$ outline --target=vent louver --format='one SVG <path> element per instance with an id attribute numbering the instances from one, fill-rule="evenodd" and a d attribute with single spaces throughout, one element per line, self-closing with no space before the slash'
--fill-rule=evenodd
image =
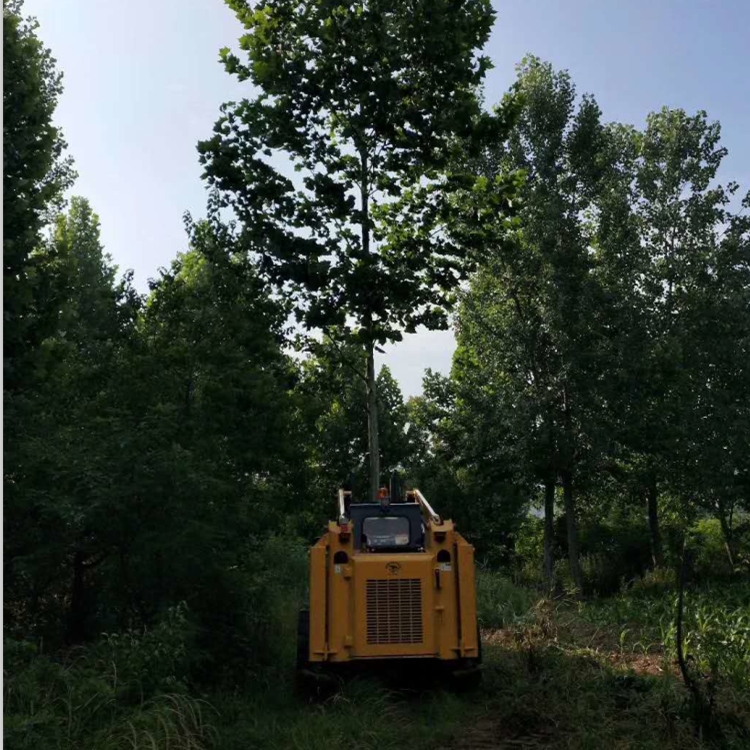
<path id="1" fill-rule="evenodd" d="M 415 644 L 423 642 L 422 602 L 421 579 L 403 579 L 367 580 L 366 585 L 367 615 L 367 645 L 390 644 Z"/>

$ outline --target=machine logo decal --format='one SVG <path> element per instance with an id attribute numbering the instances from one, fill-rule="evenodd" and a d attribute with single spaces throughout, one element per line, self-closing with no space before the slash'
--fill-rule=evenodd
<path id="1" fill-rule="evenodd" d="M 390 562 L 386 564 L 386 569 L 388 573 L 392 575 L 396 575 L 400 574 L 401 570 L 401 565 L 396 562 Z"/>

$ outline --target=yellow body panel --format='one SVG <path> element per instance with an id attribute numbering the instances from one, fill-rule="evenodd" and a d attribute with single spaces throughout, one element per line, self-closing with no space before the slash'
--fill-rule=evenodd
<path id="1" fill-rule="evenodd" d="M 457 545 L 458 568 L 461 572 L 459 587 L 460 633 L 459 648 L 462 656 L 475 656 L 478 652 L 478 635 L 476 613 L 475 575 L 474 564 L 474 548 L 461 538 Z"/>
<path id="2" fill-rule="evenodd" d="M 327 656 L 327 625 L 328 615 L 325 603 L 327 599 L 326 582 L 326 569 L 328 553 L 328 537 L 323 537 L 310 551 L 310 660 L 325 660 Z"/>
<path id="3" fill-rule="evenodd" d="M 396 553 L 359 551 L 353 545 L 354 530 L 331 522 L 327 532 L 310 551 L 310 661 L 315 662 L 342 662 L 380 658 L 433 658 L 449 660 L 478 658 L 473 547 L 454 530 L 452 522 L 444 521 L 439 524 L 426 522 L 425 551 Z"/>

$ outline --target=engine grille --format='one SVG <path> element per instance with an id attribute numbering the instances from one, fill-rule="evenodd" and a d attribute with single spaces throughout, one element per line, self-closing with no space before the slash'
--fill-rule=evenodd
<path id="1" fill-rule="evenodd" d="M 388 644 L 414 644 L 423 642 L 422 599 L 421 579 L 388 579 L 380 580 L 368 579 L 366 583 L 367 617 L 367 645 Z"/>

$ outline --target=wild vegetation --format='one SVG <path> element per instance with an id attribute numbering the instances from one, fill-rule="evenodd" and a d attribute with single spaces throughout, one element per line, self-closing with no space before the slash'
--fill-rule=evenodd
<path id="1" fill-rule="evenodd" d="M 495 20 L 489 2 L 372 2 L 350 7 L 272 0 L 260 9 L 229 1 L 245 28 L 240 55 L 223 53 L 228 72 L 255 84 L 256 98 L 225 106 L 212 136 L 197 146 L 211 194 L 205 218 L 185 217 L 186 244 L 143 295 L 106 255 L 94 206 L 83 196 L 65 200 L 75 176 L 53 113 L 62 89 L 60 72 L 18 0 L 4 0 L 4 737 L 8 748 L 58 748 L 575 747 L 748 747 L 750 725 L 750 195 L 719 179 L 727 151 L 709 114 L 665 108 L 648 116 L 644 128 L 606 122 L 593 95 L 579 96 L 569 74 L 531 56 L 520 62 L 516 83 L 497 108 L 484 107 L 481 86 L 490 62 L 478 54 Z M 482 688 L 470 696 L 452 693 L 428 678 L 354 679 L 315 703 L 292 691 L 296 613 L 307 592 L 306 550 L 328 519 L 334 491 L 351 472 L 363 498 L 394 469 L 425 493 L 475 546 L 480 566 L 477 592 L 486 664 Z M 422 395 L 406 400 L 387 366 L 375 369 L 377 348 L 418 329 L 450 326 L 459 343 L 449 375 L 426 371 Z M 278 168 L 281 156 L 297 169 L 293 178 Z"/>

